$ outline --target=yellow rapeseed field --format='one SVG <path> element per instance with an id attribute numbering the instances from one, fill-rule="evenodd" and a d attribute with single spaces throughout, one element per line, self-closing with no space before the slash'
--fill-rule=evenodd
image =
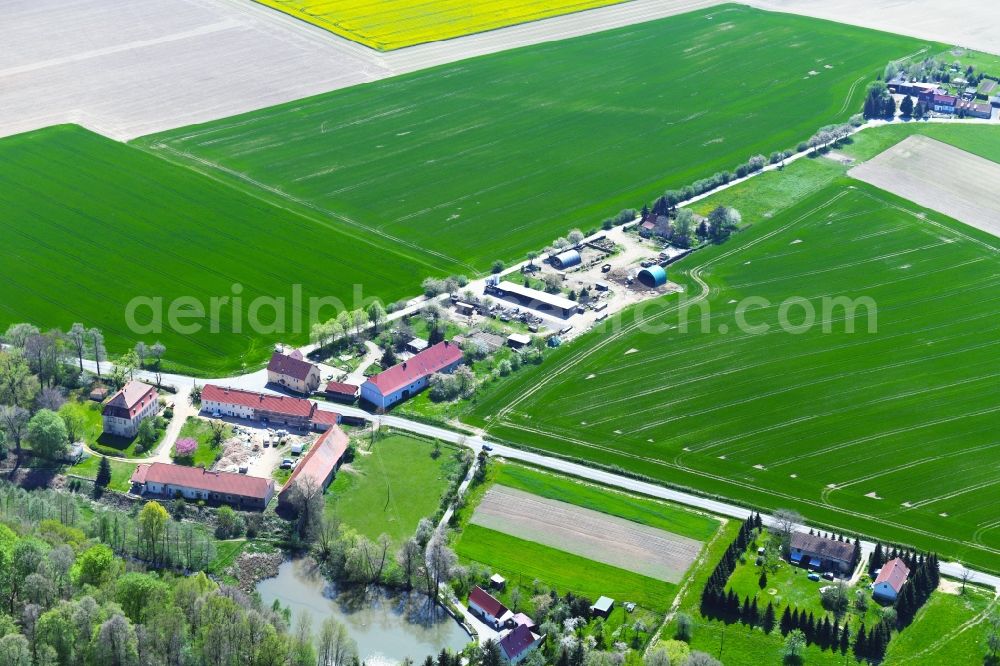
<path id="1" fill-rule="evenodd" d="M 375 49 L 386 51 L 428 42 L 447 39 L 602 6 L 617 4 L 627 0 L 256 0 L 261 3 Z"/>

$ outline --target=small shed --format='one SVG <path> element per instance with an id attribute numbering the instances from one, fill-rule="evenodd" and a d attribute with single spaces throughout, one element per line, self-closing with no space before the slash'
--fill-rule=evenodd
<path id="1" fill-rule="evenodd" d="M 504 577 L 499 574 L 493 574 L 490 579 L 490 585 L 492 589 L 497 590 L 504 590 L 506 585 L 506 581 Z"/>
<path id="2" fill-rule="evenodd" d="M 473 315 L 475 311 L 475 307 L 471 304 L 460 301 L 455 303 L 456 313 L 463 316 L 469 316 Z"/>
<path id="3" fill-rule="evenodd" d="M 642 285 L 648 288 L 656 288 L 665 285 L 667 281 L 667 274 L 665 269 L 658 265 L 654 265 L 642 269 L 638 274 L 637 279 Z"/>
<path id="4" fill-rule="evenodd" d="M 608 618 L 610 615 L 614 607 L 614 600 L 605 596 L 601 596 L 590 608 L 591 614 L 596 617 Z"/>
<path id="5" fill-rule="evenodd" d="M 529 335 L 520 333 L 515 333 L 508 336 L 507 341 L 507 345 L 514 349 L 521 349 L 531 344 L 531 338 Z"/>
<path id="6" fill-rule="evenodd" d="M 565 251 L 551 258 L 551 262 L 554 267 L 559 270 L 564 270 L 581 264 L 582 258 L 580 254 L 576 249 Z"/>
<path id="7" fill-rule="evenodd" d="M 107 387 L 103 386 L 95 386 L 91 391 L 89 395 L 89 399 L 96 402 L 103 402 L 107 398 L 109 391 Z"/>
<path id="8" fill-rule="evenodd" d="M 429 345 L 427 340 L 420 338 L 412 338 L 406 345 L 407 350 L 415 354 L 423 351 L 427 349 Z"/>

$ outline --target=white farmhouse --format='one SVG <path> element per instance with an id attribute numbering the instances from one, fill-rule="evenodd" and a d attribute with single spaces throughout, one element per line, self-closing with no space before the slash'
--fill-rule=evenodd
<path id="1" fill-rule="evenodd" d="M 879 572 L 873 584 L 873 597 L 888 602 L 894 602 L 901 590 L 909 575 L 910 571 L 903 561 L 897 557 L 886 563 Z"/>
<path id="2" fill-rule="evenodd" d="M 131 438 L 137 435 L 139 424 L 146 418 L 155 416 L 158 410 L 158 393 L 154 387 L 138 381 L 130 381 L 105 404 L 102 412 L 104 433 L 117 436 Z"/>

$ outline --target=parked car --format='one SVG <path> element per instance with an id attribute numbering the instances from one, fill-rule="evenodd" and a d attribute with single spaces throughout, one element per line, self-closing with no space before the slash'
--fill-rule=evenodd
<path id="1" fill-rule="evenodd" d="M 830 581 L 834 581 L 835 579 L 835 575 L 831 572 L 825 572 L 822 577 Z"/>
<path id="2" fill-rule="evenodd" d="M 817 582 L 821 579 L 820 578 L 819 574 L 815 573 L 811 573 L 808 575 L 808 579 L 812 581 Z"/>
<path id="3" fill-rule="evenodd" d="M 489 445 L 484 444 L 482 447 L 482 450 L 487 452 L 491 452 L 493 451 L 493 447 Z"/>
<path id="4" fill-rule="evenodd" d="M 602 273 L 606 273 L 610 272 L 612 268 L 611 264 L 607 263 L 601 267 Z"/>
<path id="5" fill-rule="evenodd" d="M 292 460 L 288 458 L 284 458 L 280 466 L 281 469 L 291 469 L 292 467 Z"/>
<path id="6" fill-rule="evenodd" d="M 242 474 L 247 474 L 248 472 L 248 466 L 244 465 L 239 467 L 239 473 Z"/>

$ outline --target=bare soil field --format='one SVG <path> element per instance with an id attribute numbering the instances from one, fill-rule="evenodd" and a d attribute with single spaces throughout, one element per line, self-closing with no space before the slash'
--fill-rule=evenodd
<path id="1" fill-rule="evenodd" d="M 473 516 L 471 523 L 496 531 L 659 580 L 676 583 L 697 557 L 702 544 L 698 541 L 566 503 L 537 496 L 497 484 L 488 490 Z"/>
<path id="2" fill-rule="evenodd" d="M 9 4 L 0 23 L 0 137 L 58 124 L 76 123 L 116 140 L 129 140 L 143 135 L 230 116 L 314 95 L 466 58 L 652 20 L 716 4 L 715 0 L 643 0 L 382 54 L 249 0 L 39 0 Z"/>
<path id="3" fill-rule="evenodd" d="M 53 124 L 75 122 L 110 137 L 125 140 L 157 130 L 210 120 L 383 77 L 379 64 L 366 57 L 362 49 L 254 3 L 235 0 L 42 0 L 7 5 L 0 27 L 0 135 L 10 135 Z"/>
<path id="4" fill-rule="evenodd" d="M 850 170 L 848 175 L 953 218 L 1000 238 L 1000 165 L 949 145 L 921 135 L 913 135 L 870 160 Z"/>
<path id="5" fill-rule="evenodd" d="M 945 6 L 935 0 L 791 0 L 748 0 L 746 4 L 763 9 L 805 15 L 863 27 L 971 48 L 1000 55 L 1000 33 L 997 29 L 998 21 L 996 0 L 954 0 Z"/>

